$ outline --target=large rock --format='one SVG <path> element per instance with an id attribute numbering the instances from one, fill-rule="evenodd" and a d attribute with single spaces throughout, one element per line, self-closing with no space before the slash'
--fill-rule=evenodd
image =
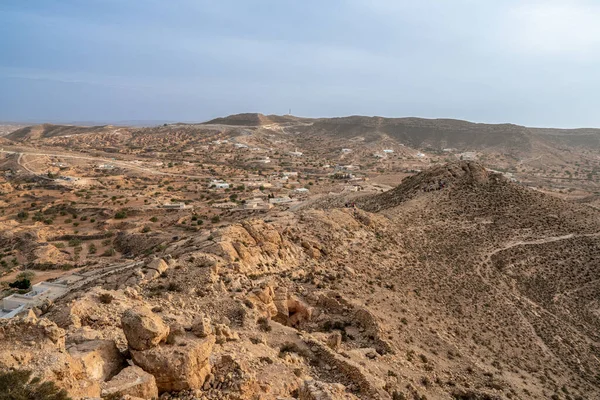
<path id="1" fill-rule="evenodd" d="M 145 399 L 153 399 L 158 397 L 158 390 L 154 376 L 146 372 L 142 369 L 136 366 L 131 366 L 124 369 L 115 376 L 109 381 L 102 384 L 102 397 L 113 395 L 117 393 L 123 396 L 132 396 Z"/>
<path id="2" fill-rule="evenodd" d="M 121 319 L 121 324 L 130 348 L 137 350 L 147 350 L 157 345 L 168 337 L 169 329 L 164 323 L 160 317 L 155 314 L 148 308 L 144 306 L 138 306 L 125 311 Z"/>
<path id="3" fill-rule="evenodd" d="M 147 266 L 148 269 L 156 270 L 159 274 L 161 274 L 169 269 L 169 265 L 162 259 L 156 258 L 150 262 Z"/>
<path id="4" fill-rule="evenodd" d="M 80 360 L 82 364 L 84 371 L 90 379 L 103 381 L 113 376 L 119 371 L 123 364 L 124 360 L 117 347 L 114 341 L 110 340 L 92 340 L 71 346 L 67 349 L 70 355 L 76 360 Z"/>
<path id="5" fill-rule="evenodd" d="M 54 381 L 60 388 L 64 388 L 72 398 L 100 397 L 100 386 L 98 380 L 89 377 L 81 359 L 75 359 L 65 349 L 65 331 L 59 328 L 52 322 L 44 318 L 39 319 L 29 316 L 23 318 L 0 319 L 0 371 L 19 369 L 34 371 L 43 381 Z"/>
<path id="6" fill-rule="evenodd" d="M 199 314 L 194 320 L 192 324 L 191 330 L 197 337 L 203 338 L 209 336 L 212 332 L 212 326 L 210 318 L 203 314 Z"/>
<path id="7" fill-rule="evenodd" d="M 145 283 L 149 282 L 159 277 L 162 273 L 166 272 L 169 268 L 169 266 L 163 259 L 155 258 L 144 268 L 141 269 L 146 271 L 144 274 L 142 271 L 142 278 L 140 282 Z"/>
<path id="8" fill-rule="evenodd" d="M 201 388 L 211 368 L 208 360 L 215 342 L 215 336 L 211 335 L 199 340 L 192 336 L 179 341 L 177 345 L 163 345 L 144 351 L 131 350 L 131 355 L 134 363 L 155 377 L 159 392 L 165 392 L 178 391 Z"/>

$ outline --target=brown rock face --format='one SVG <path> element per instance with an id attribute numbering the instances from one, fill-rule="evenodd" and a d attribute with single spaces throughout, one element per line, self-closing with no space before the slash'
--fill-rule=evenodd
<path id="1" fill-rule="evenodd" d="M 105 380 L 114 375 L 121 367 L 124 361 L 113 340 L 94 340 L 81 343 L 68 348 L 69 354 L 76 360 L 80 360 L 83 366 L 84 370 L 88 377 L 95 380 Z"/>
<path id="2" fill-rule="evenodd" d="M 215 340 L 215 336 L 211 335 L 203 339 L 187 338 L 181 341 L 176 345 L 163 345 L 143 351 L 132 350 L 131 353 L 134 363 L 155 377 L 159 393 L 192 389 L 200 389 L 211 369 L 208 359 L 211 353 Z"/>
<path id="3" fill-rule="evenodd" d="M 102 396 L 108 396 L 117 393 L 126 396 L 132 396 L 145 399 L 152 399 L 158 397 L 158 390 L 154 376 L 146 372 L 142 369 L 136 366 L 131 366 L 124 369 L 109 381 L 102 385 Z"/>
<path id="4" fill-rule="evenodd" d="M 193 322 L 192 327 L 192 332 L 198 337 L 202 338 L 206 337 L 212 333 L 212 329 L 211 322 L 210 318 L 202 314 L 197 316 Z"/>
<path id="5" fill-rule="evenodd" d="M 139 306 L 128 310 L 123 315 L 121 321 L 122 327 L 130 347 L 135 350 L 147 350 L 157 345 L 168 337 L 169 332 L 169 328 L 165 325 L 160 317 L 154 314 L 148 307 Z"/>

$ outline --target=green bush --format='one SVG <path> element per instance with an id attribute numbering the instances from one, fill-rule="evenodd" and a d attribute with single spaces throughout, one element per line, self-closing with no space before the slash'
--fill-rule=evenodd
<path id="1" fill-rule="evenodd" d="M 55 383 L 50 381 L 42 382 L 40 378 L 32 377 L 31 371 L 11 371 L 0 373 L 0 400 L 71 400 L 66 391 L 57 387 Z"/>
<path id="2" fill-rule="evenodd" d="M 127 212 L 124 210 L 119 210 L 115 215 L 115 219 L 123 219 L 127 218 Z"/>
<path id="3" fill-rule="evenodd" d="M 31 287 L 31 283 L 29 279 L 20 279 L 22 280 L 17 280 L 9 284 L 9 287 L 19 289 L 25 290 L 30 288 Z"/>

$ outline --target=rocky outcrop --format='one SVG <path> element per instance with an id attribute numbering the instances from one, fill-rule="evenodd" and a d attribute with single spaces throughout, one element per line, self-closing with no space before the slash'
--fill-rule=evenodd
<path id="1" fill-rule="evenodd" d="M 56 264 L 65 263 L 68 257 L 57 248 L 53 245 L 49 244 L 45 244 L 38 247 L 33 251 L 34 263 L 35 264 L 43 265 L 48 264 Z"/>
<path id="2" fill-rule="evenodd" d="M 155 314 L 149 309 L 143 306 L 139 306 L 128 310 L 123 314 L 121 321 L 122 327 L 130 347 L 135 350 L 146 350 L 151 348 L 166 340 L 169 334 L 169 328 L 164 323 L 160 317 Z"/>
<path id="3" fill-rule="evenodd" d="M 257 310 L 261 312 L 265 317 L 274 319 L 276 321 L 289 326 L 298 326 L 312 318 L 313 309 L 297 297 L 288 293 L 287 288 L 281 287 L 274 289 L 270 284 L 263 288 L 255 290 L 247 296 L 247 300 L 251 302 Z"/>
<path id="4" fill-rule="evenodd" d="M 136 366 L 131 366 L 124 369 L 115 376 L 109 381 L 102 384 L 102 396 L 104 397 L 116 394 L 125 395 L 146 399 L 153 399 L 158 397 L 158 390 L 154 376 L 146 372 L 142 369 Z"/>
<path id="5" fill-rule="evenodd" d="M 0 194 L 2 195 L 11 193 L 15 190 L 14 189 L 10 183 L 0 183 Z"/>
<path id="6" fill-rule="evenodd" d="M 192 324 L 191 330 L 197 337 L 202 338 L 209 336 L 212 332 L 212 327 L 210 318 L 203 314 L 201 314 L 195 318 Z"/>
<path id="7" fill-rule="evenodd" d="M 69 354 L 76 360 L 80 361 L 87 376 L 92 379 L 104 381 L 119 372 L 122 367 L 124 360 L 119 351 L 114 341 L 110 340 L 92 340 L 71 346 L 67 349 Z"/>
<path id="8" fill-rule="evenodd" d="M 65 332 L 52 322 L 44 318 L 40 319 L 31 316 L 23 318 L 14 318 L 10 320 L 0 320 L 0 370 L 21 369 L 34 371 L 36 376 L 44 380 L 54 381 L 58 386 L 67 390 L 71 397 L 75 398 L 88 397 L 98 397 L 100 393 L 99 381 L 89 376 L 82 360 L 72 357 L 65 349 Z"/>
<path id="9" fill-rule="evenodd" d="M 155 377 L 159 392 L 181 391 L 191 389 L 200 389 L 211 370 L 209 359 L 215 340 L 215 336 L 211 335 L 201 339 L 196 338 L 192 336 L 179 339 L 177 344 L 169 345 L 162 345 L 142 351 L 131 349 L 131 355 L 135 364 Z"/>
<path id="10" fill-rule="evenodd" d="M 215 232 L 212 244 L 206 247 L 204 251 L 218 256 L 228 263 L 237 263 L 241 272 L 258 274 L 268 272 L 283 271 L 298 265 L 302 252 L 301 248 L 284 238 L 275 227 L 261 220 L 250 220 L 238 224 L 234 224 Z"/>

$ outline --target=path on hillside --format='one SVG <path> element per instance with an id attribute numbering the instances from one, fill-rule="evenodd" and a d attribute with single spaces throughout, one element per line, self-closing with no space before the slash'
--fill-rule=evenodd
<path id="1" fill-rule="evenodd" d="M 69 155 L 57 153 L 44 153 L 24 152 L 16 151 L 0 150 L 0 153 L 15 154 L 19 154 L 19 157 L 17 161 L 20 166 L 30 173 L 48 180 L 53 180 L 41 174 L 33 171 L 21 163 L 22 156 L 26 155 L 39 156 L 81 159 L 113 164 L 122 168 L 139 170 L 146 173 L 158 175 L 171 176 L 189 178 L 205 179 L 207 176 L 199 176 L 193 175 L 172 173 L 153 170 L 148 168 L 135 165 L 125 161 L 96 157 L 72 155 Z"/>
<path id="2" fill-rule="evenodd" d="M 566 235 L 549 237 L 528 241 L 517 241 L 509 243 L 503 247 L 494 250 L 487 255 L 488 260 L 491 260 L 492 257 L 498 253 L 518 246 L 537 245 L 555 242 L 580 237 L 596 237 L 600 236 L 600 231 L 595 233 L 585 234 L 575 234 L 571 233 Z"/>

